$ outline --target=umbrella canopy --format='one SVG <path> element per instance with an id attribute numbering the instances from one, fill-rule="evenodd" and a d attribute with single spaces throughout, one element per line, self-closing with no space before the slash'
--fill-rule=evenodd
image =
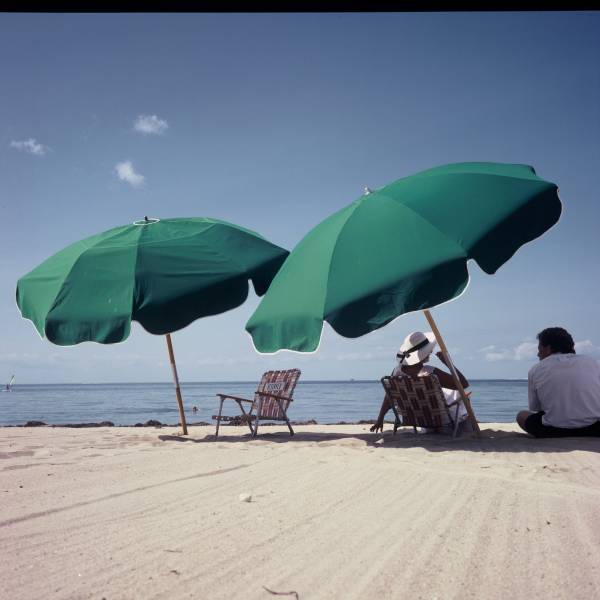
<path id="1" fill-rule="evenodd" d="M 129 336 L 132 319 L 138 322 L 152 334 L 166 334 L 183 431 L 187 431 L 170 333 L 181 329 L 200 317 L 221 313 L 238 306 L 246 300 L 248 293 L 248 278 L 252 280 L 256 294 L 263 295 L 289 252 L 269 242 L 257 233 L 223 221 L 207 218 L 145 219 L 129 225 L 118 227 L 72 244 L 46 260 L 17 282 L 16 301 L 23 317 L 31 320 L 41 336 L 58 345 L 71 345 L 86 341 L 93 341 L 105 344 L 121 342 Z"/>
<path id="2" fill-rule="evenodd" d="M 557 222 L 562 211 L 556 185 L 539 178 L 532 167 L 518 164 L 458 163 L 437 167 L 399 180 L 365 195 L 329 217 L 309 232 L 292 251 L 246 326 L 258 351 L 269 352 L 285 349 L 307 352 L 318 348 L 324 320 L 343 336 L 353 338 L 382 327 L 403 313 L 431 307 L 458 296 L 468 284 L 467 259 L 474 259 L 485 272 L 492 274 L 524 244 L 539 236 Z"/>
<path id="3" fill-rule="evenodd" d="M 118 227 L 72 244 L 46 260 L 17 282 L 16 300 L 23 317 L 31 320 L 41 336 L 58 345 L 71 345 L 86 341 L 93 341 L 106 344 L 121 342 L 129 336 L 132 319 L 138 322 L 152 334 L 165 334 L 181 329 L 200 317 L 221 313 L 238 306 L 246 300 L 248 293 L 248 278 L 252 280 L 257 295 L 263 295 L 289 252 L 269 242 L 256 233 L 226 222 L 207 218 L 176 218 L 172 219 L 149 219 Z"/>

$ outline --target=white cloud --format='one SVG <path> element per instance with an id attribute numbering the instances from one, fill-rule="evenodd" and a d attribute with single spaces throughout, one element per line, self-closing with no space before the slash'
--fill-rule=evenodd
<path id="1" fill-rule="evenodd" d="M 498 348 L 494 345 L 487 346 L 479 350 L 480 353 L 484 353 L 485 360 L 489 362 L 508 361 L 522 361 L 535 359 L 537 352 L 537 343 L 526 341 L 519 344 L 515 347 L 511 349 L 503 348 Z"/>
<path id="2" fill-rule="evenodd" d="M 575 347 L 576 353 L 596 357 L 600 357 L 600 347 L 595 345 L 589 340 L 583 340 L 585 341 L 576 342 Z"/>
<path id="3" fill-rule="evenodd" d="M 480 352 L 493 352 L 496 348 L 496 346 L 494 345 L 488 345 L 490 346 L 486 346 L 478 350 Z"/>
<path id="4" fill-rule="evenodd" d="M 509 350 L 505 350 L 500 352 L 489 352 L 485 354 L 485 360 L 489 362 L 493 362 L 509 360 L 513 358 L 512 354 Z"/>
<path id="5" fill-rule="evenodd" d="M 131 161 L 125 161 L 117 164 L 115 167 L 117 173 L 120 180 L 125 181 L 135 187 L 137 187 L 143 184 L 145 180 L 144 176 L 135 172 Z"/>
<path id="6" fill-rule="evenodd" d="M 35 155 L 42 156 L 48 151 L 48 147 L 45 146 L 37 142 L 37 140 L 33 138 L 29 138 L 28 140 L 14 141 L 10 141 L 10 147 Z"/>
<path id="7" fill-rule="evenodd" d="M 138 116 L 134 124 L 134 130 L 147 135 L 152 134 L 159 135 L 165 133 L 169 126 L 166 120 L 161 119 L 156 115 L 138 115 Z"/>
<path id="8" fill-rule="evenodd" d="M 529 360 L 537 358 L 537 352 L 538 346 L 536 342 L 523 342 L 514 349 L 514 360 Z"/>
<path id="9" fill-rule="evenodd" d="M 498 348 L 493 345 L 484 347 L 479 350 L 480 353 L 484 353 L 485 360 L 489 362 L 506 361 L 528 361 L 537 358 L 537 342 L 524 341 L 512 349 L 502 348 Z M 584 340 L 575 343 L 575 348 L 577 353 L 596 357 L 600 357 L 600 347 L 593 344 L 591 340 Z"/>

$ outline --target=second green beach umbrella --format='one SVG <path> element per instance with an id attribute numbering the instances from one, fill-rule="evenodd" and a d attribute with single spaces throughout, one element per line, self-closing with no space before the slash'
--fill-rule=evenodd
<path id="1" fill-rule="evenodd" d="M 318 347 L 324 320 L 341 336 L 356 338 L 385 325 L 403 313 L 431 307 L 460 295 L 468 283 L 467 259 L 474 259 L 486 273 L 492 274 L 524 244 L 538 237 L 558 221 L 561 211 L 556 185 L 539 178 L 531 166 L 490 163 L 457 163 L 438 167 L 404 178 L 363 196 L 314 227 L 293 249 L 246 326 L 258 352 L 274 352 L 284 348 L 308 353 Z"/>

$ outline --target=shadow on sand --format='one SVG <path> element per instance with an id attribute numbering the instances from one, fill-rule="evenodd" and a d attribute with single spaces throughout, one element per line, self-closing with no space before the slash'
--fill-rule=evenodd
<path id="1" fill-rule="evenodd" d="M 213 434 L 199 436 L 159 435 L 159 439 L 166 442 L 213 443 L 233 445 L 238 444 L 256 444 L 263 445 L 267 443 L 306 444 L 327 447 L 340 443 L 344 446 L 353 441 L 375 448 L 388 449 L 411 448 L 421 448 L 430 452 L 458 451 L 518 453 L 522 452 L 537 453 L 582 451 L 593 452 L 600 452 L 600 438 L 586 438 L 576 437 L 568 438 L 536 439 L 522 432 L 493 429 L 481 424 L 481 438 L 469 433 L 453 439 L 446 435 L 430 433 L 415 433 L 411 430 L 399 431 L 394 436 L 392 430 L 382 433 L 370 433 L 367 428 L 365 433 L 320 432 L 300 431 L 291 436 L 286 432 L 259 432 L 258 438 L 252 438 L 249 432 L 234 436 L 230 434 L 218 437 Z"/>

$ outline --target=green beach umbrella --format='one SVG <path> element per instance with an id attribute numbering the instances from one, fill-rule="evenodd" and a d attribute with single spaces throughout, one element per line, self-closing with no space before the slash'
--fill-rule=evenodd
<path id="1" fill-rule="evenodd" d="M 556 185 L 539 178 L 532 167 L 518 164 L 479 163 L 458 163 L 438 167 L 404 178 L 364 195 L 314 227 L 295 247 L 275 277 L 267 293 L 246 325 L 258 352 L 275 352 L 281 349 L 309 352 L 318 348 L 324 320 L 341 336 L 355 338 L 382 327 L 403 313 L 432 307 L 460 295 L 468 283 L 467 261 L 472 258 L 487 274 L 492 274 L 524 244 L 539 236 L 557 222 L 562 211 Z M 443 352 L 448 353 L 431 318 L 430 323 Z"/>
<path id="2" fill-rule="evenodd" d="M 74 345 L 88 340 L 105 344 L 121 342 L 129 336 L 132 319 L 138 322 L 151 334 L 166 335 L 184 435 L 187 430 L 172 347 L 170 333 L 183 328 L 198 318 L 221 313 L 241 305 L 248 296 L 248 279 L 252 280 L 256 294 L 263 295 L 289 252 L 269 242 L 255 232 L 217 219 L 203 218 L 146 219 L 115 228 L 72 244 L 50 257 L 17 282 L 16 301 L 23 317 L 32 321 L 41 336 L 58 345 Z"/>

